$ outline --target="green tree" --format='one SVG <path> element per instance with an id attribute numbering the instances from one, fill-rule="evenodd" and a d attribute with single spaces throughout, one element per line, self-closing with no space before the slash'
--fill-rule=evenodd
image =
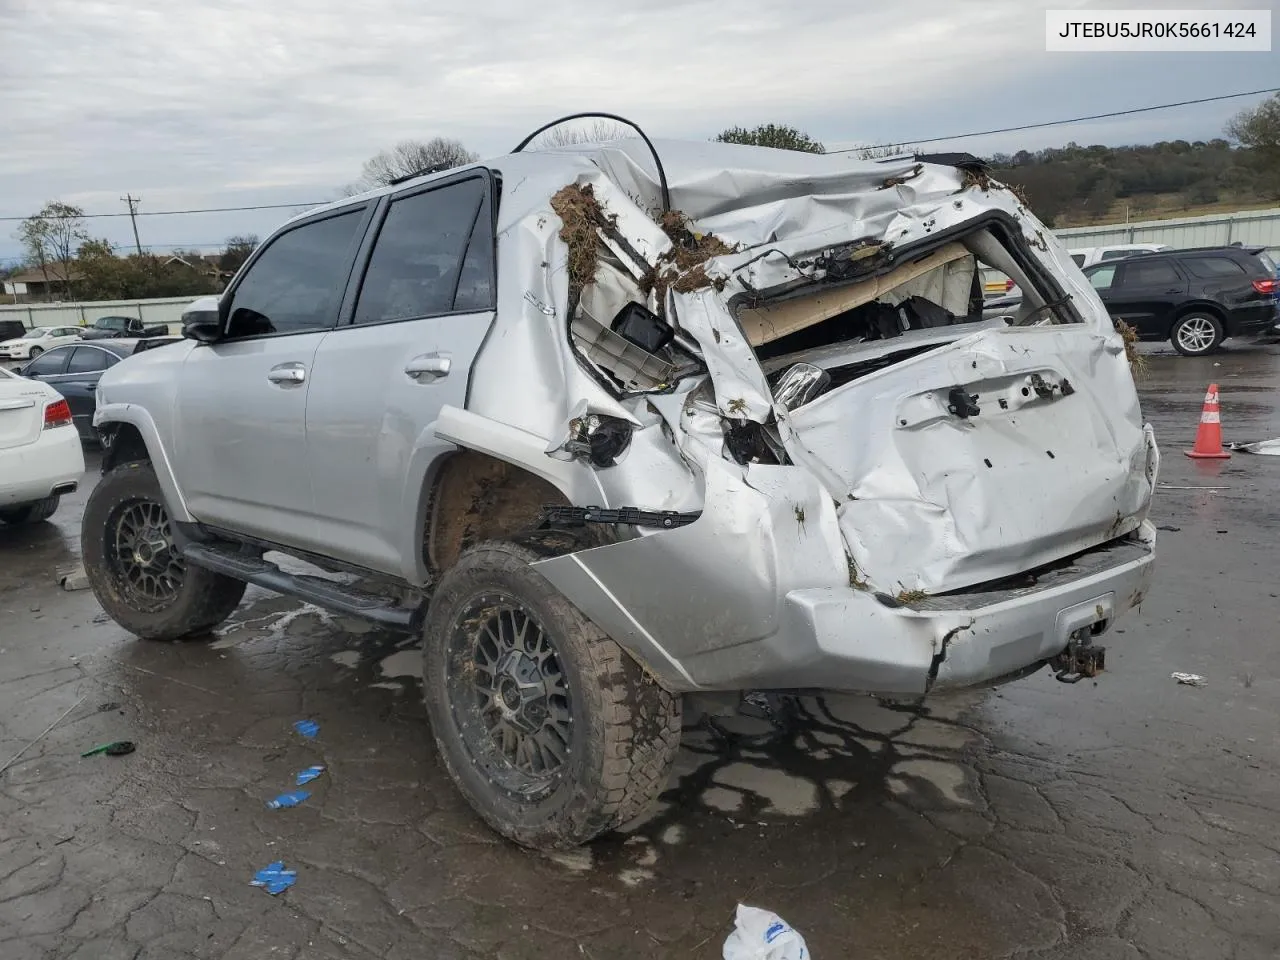
<path id="1" fill-rule="evenodd" d="M 1244 110 L 1234 116 L 1226 125 L 1225 132 L 1230 139 L 1248 149 L 1253 165 L 1266 175 L 1273 191 L 1280 185 L 1280 94 L 1275 94 L 1256 107 Z"/>
<path id="2" fill-rule="evenodd" d="M 15 236 L 22 245 L 29 267 L 41 270 L 46 284 L 51 287 L 55 283 L 60 284 L 64 296 L 73 299 L 76 295 L 75 253 L 79 245 L 89 238 L 84 226 L 84 213 L 81 208 L 55 200 L 49 202 L 36 214 L 22 221 Z"/>
<path id="3" fill-rule="evenodd" d="M 790 125 L 762 124 L 754 128 L 733 127 L 723 131 L 713 139 L 718 142 L 751 145 L 819 154 L 825 153 L 825 145 Z"/>

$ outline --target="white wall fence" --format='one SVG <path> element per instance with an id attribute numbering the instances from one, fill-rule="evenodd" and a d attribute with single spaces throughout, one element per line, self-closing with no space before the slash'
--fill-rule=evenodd
<path id="1" fill-rule="evenodd" d="M 180 332 L 181 315 L 186 306 L 199 297 L 190 296 L 172 298 L 86 302 L 38 303 L 11 305 L 0 305 L 0 320 L 19 319 L 28 327 L 66 326 L 70 325 L 89 326 L 97 319 L 104 316 L 127 316 L 140 318 L 145 325 L 168 324 L 171 333 Z"/>
<path id="2" fill-rule="evenodd" d="M 1163 243 L 1175 248 L 1226 246 L 1238 242 L 1246 246 L 1267 246 L 1273 257 L 1280 253 L 1280 207 L 1215 215 L 1061 229 L 1053 232 L 1070 248 L 1139 243 Z"/>

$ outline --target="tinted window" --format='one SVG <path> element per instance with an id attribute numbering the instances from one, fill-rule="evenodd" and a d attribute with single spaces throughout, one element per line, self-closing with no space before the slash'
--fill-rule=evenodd
<path id="1" fill-rule="evenodd" d="M 1085 262 L 1086 257 L 1082 254 L 1075 254 L 1070 256 L 1071 258 L 1077 266 L 1083 266 Z"/>
<path id="2" fill-rule="evenodd" d="M 1121 286 L 1126 288 L 1133 287 L 1167 286 L 1181 284 L 1181 277 L 1171 263 L 1165 260 L 1129 262 L 1124 272 Z"/>
<path id="3" fill-rule="evenodd" d="M 487 307 L 492 299 L 492 239 L 487 216 L 480 216 L 481 225 L 468 250 L 468 242 L 482 205 L 486 183 L 477 178 L 393 201 L 378 235 L 360 291 L 354 318 L 356 323 L 398 320 Z"/>
<path id="4" fill-rule="evenodd" d="M 1088 274 L 1088 278 L 1094 289 L 1102 291 L 1109 290 L 1112 285 L 1117 267 L 1113 264 L 1099 268 Z"/>
<path id="5" fill-rule="evenodd" d="M 232 337 L 272 333 L 294 333 L 331 327 L 334 323 L 348 272 L 348 258 L 364 213 L 359 209 L 295 228 L 274 239 L 249 269 L 233 295 L 227 333 Z"/>
<path id="6" fill-rule="evenodd" d="M 1183 259 L 1183 263 L 1194 276 L 1204 278 L 1238 278 L 1246 273 L 1243 266 L 1225 257 L 1195 257 Z"/>
<path id="7" fill-rule="evenodd" d="M 1139 251 L 1121 250 L 1105 250 L 1100 257 L 1100 261 L 1107 261 L 1125 258 Z"/>
<path id="8" fill-rule="evenodd" d="M 78 373 L 102 371 L 112 365 L 115 359 L 105 351 L 88 347 L 79 347 L 74 350 L 67 368 L 67 373 Z"/>
<path id="9" fill-rule="evenodd" d="M 1263 251 L 1255 255 L 1257 260 L 1261 263 L 1264 271 L 1269 274 L 1275 274 L 1280 270 L 1274 260 L 1269 256 L 1267 252 Z"/>
<path id="10" fill-rule="evenodd" d="M 24 372 L 28 375 L 51 375 L 63 373 L 71 350 L 67 349 L 55 349 L 44 354 L 27 365 Z"/>

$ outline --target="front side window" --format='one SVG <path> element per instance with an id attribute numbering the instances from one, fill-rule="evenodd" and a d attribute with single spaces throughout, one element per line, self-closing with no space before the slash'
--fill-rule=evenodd
<path id="1" fill-rule="evenodd" d="M 1170 262 L 1157 260 L 1129 262 L 1123 275 L 1121 286 L 1127 288 L 1177 285 L 1181 283 L 1181 277 Z"/>
<path id="2" fill-rule="evenodd" d="M 1113 264 L 1099 268 L 1088 274 L 1089 281 L 1096 291 L 1109 291 L 1113 283 L 1117 267 Z"/>
<path id="3" fill-rule="evenodd" d="M 375 243 L 356 304 L 354 323 L 384 322 L 488 308 L 492 305 L 492 233 L 484 203 L 485 181 L 477 177 L 392 201 Z"/>
<path id="4" fill-rule="evenodd" d="M 102 371 L 112 365 L 112 357 L 105 351 L 90 347 L 78 347 L 73 352 L 67 368 L 67 373 L 80 373 Z"/>
<path id="5" fill-rule="evenodd" d="M 299 226 L 275 238 L 250 267 L 232 296 L 227 332 L 229 338 L 279 333 L 296 333 L 326 329 L 334 325 L 347 276 L 349 259 L 364 213 L 363 208 Z"/>

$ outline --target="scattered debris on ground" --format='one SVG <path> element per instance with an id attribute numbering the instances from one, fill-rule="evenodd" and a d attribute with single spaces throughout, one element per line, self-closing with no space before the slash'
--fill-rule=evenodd
<path id="1" fill-rule="evenodd" d="M 770 911 L 739 904 L 736 913 L 734 930 L 725 941 L 723 948 L 723 960 L 812 960 L 803 937 L 778 916 Z"/>
<path id="2" fill-rule="evenodd" d="M 114 741 L 97 746 L 81 754 L 83 758 L 104 754 L 110 756 L 123 756 L 135 752 L 136 746 L 132 741 Z"/>
<path id="3" fill-rule="evenodd" d="M 294 729 L 301 735 L 309 739 L 313 739 L 318 735 L 319 725 L 315 721 L 309 720 L 301 720 L 294 723 Z"/>
<path id="4" fill-rule="evenodd" d="M 296 785 L 301 786 L 306 784 L 318 778 L 324 772 L 325 768 L 323 765 L 314 765 L 298 773 L 296 777 Z"/>
<path id="5" fill-rule="evenodd" d="M 1252 454 L 1274 456 L 1280 456 L 1280 438 L 1270 440 L 1248 443 L 1232 443 L 1226 445 L 1226 449 L 1237 452 Z"/>
<path id="6" fill-rule="evenodd" d="M 280 809 L 296 807 L 310 797 L 310 791 L 300 790 L 282 794 L 272 800 L 267 802 L 266 806 L 270 809 Z"/>
<path id="7" fill-rule="evenodd" d="M 1197 674 L 1174 672 L 1170 676 L 1179 684 L 1197 687 L 1207 686 L 1207 680 L 1203 677 Z"/>
<path id="8" fill-rule="evenodd" d="M 296 871 L 285 869 L 283 861 L 276 861 L 256 872 L 249 885 L 265 888 L 268 893 L 274 896 L 282 892 L 292 886 L 296 880 Z"/>
<path id="9" fill-rule="evenodd" d="M 78 565 L 74 567 L 59 570 L 57 574 L 59 585 L 66 591 L 77 591 L 86 589 L 90 586 L 89 581 L 82 565 Z"/>

